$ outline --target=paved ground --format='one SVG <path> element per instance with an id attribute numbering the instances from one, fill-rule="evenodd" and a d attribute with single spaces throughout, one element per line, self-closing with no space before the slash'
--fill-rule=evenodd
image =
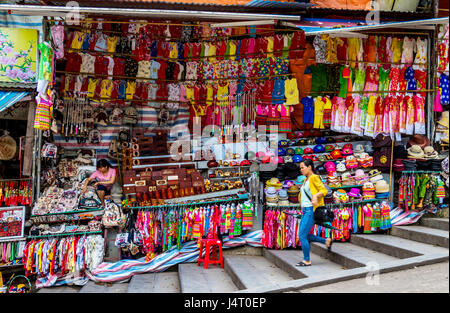
<path id="1" fill-rule="evenodd" d="M 449 293 L 449 261 L 437 264 L 422 266 L 407 270 L 383 274 L 379 275 L 379 285 L 368 285 L 365 278 L 346 281 L 329 285 L 301 290 L 302 293 L 379 293 L 377 292 L 389 293 Z M 369 281 L 375 282 L 375 279 Z"/>

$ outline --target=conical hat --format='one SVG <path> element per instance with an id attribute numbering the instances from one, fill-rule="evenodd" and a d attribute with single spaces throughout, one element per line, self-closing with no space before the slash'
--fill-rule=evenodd
<path id="1" fill-rule="evenodd" d="M 8 135 L 5 135 L 0 137 L 0 160 L 8 160 L 12 159 L 15 155 L 17 150 L 17 146 L 16 142 L 12 137 Z"/>

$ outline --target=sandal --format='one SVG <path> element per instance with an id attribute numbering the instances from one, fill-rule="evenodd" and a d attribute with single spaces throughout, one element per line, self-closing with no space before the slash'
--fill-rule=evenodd
<path id="1" fill-rule="evenodd" d="M 331 252 L 331 249 L 333 242 L 331 239 L 330 244 L 327 248 L 328 251 Z"/>
<path id="2" fill-rule="evenodd" d="M 295 266 L 304 267 L 311 266 L 311 264 L 307 264 L 302 261 L 300 261 L 300 262 L 295 265 Z"/>

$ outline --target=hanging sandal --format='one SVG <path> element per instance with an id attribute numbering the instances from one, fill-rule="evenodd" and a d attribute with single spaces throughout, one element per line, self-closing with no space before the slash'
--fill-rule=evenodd
<path id="1" fill-rule="evenodd" d="M 304 267 L 311 266 L 311 264 L 307 264 L 302 261 L 300 261 L 300 262 L 295 265 L 295 266 Z"/>

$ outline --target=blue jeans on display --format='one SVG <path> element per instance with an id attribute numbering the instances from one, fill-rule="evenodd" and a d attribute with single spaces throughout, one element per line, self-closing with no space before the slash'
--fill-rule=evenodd
<path id="1" fill-rule="evenodd" d="M 325 244 L 327 239 L 320 237 L 316 236 L 309 233 L 314 224 L 314 214 L 313 207 L 306 207 L 302 209 L 302 216 L 300 221 L 299 232 L 299 239 L 301 243 L 301 247 L 304 255 L 304 260 L 310 262 L 310 242 L 317 242 Z"/>

